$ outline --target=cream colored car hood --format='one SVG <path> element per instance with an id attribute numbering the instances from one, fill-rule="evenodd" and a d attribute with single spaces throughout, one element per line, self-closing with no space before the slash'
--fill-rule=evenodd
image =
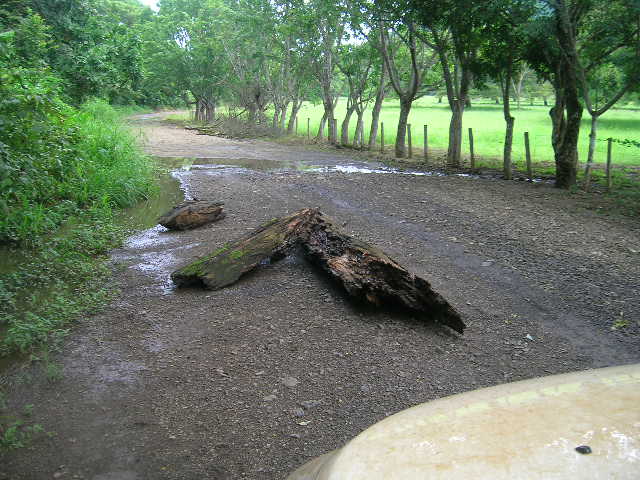
<path id="1" fill-rule="evenodd" d="M 640 364 L 547 377 L 502 385 L 448 397 L 416 406 L 389 417 L 367 429 L 340 449 L 318 458 L 304 465 L 289 476 L 287 480 L 331 480 L 492 479 L 640 479 Z M 578 446 L 588 446 L 592 453 L 582 454 L 575 450 Z"/>

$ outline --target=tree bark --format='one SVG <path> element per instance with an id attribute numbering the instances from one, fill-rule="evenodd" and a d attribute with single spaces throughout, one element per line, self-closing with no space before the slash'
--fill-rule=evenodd
<path id="1" fill-rule="evenodd" d="M 271 220 L 253 232 L 235 242 L 228 244 L 221 248 L 172 273 L 171 278 L 177 286 L 198 285 L 211 290 L 216 290 L 234 283 L 242 276 L 266 260 L 275 261 L 285 257 L 298 243 L 300 236 L 307 231 L 309 220 L 317 214 L 316 210 L 306 209 L 289 216 Z"/>
<path id="2" fill-rule="evenodd" d="M 376 144 L 378 131 L 378 126 L 380 113 L 385 96 L 385 88 L 387 80 L 387 75 L 385 66 L 383 61 L 382 68 L 382 72 L 376 95 L 376 97 L 372 111 L 370 134 L 368 144 L 369 150 L 373 150 Z"/>
<path id="3" fill-rule="evenodd" d="M 317 134 L 315 138 L 316 141 L 320 141 L 323 139 L 324 135 L 324 131 L 325 125 L 327 122 L 327 114 L 325 110 L 322 117 L 319 125 Z"/>
<path id="4" fill-rule="evenodd" d="M 297 117 L 299 111 L 302 105 L 303 101 L 296 98 L 292 103 L 292 108 L 287 127 L 287 133 L 292 134 L 294 130 L 295 126 L 295 121 Z"/>
<path id="5" fill-rule="evenodd" d="M 163 215 L 158 220 L 159 224 L 171 230 L 184 230 L 196 228 L 222 219 L 226 216 L 223 210 L 224 203 L 194 200 L 190 200 L 182 203 L 175 207 L 170 211 Z"/>
<path id="6" fill-rule="evenodd" d="M 406 155 L 406 134 L 408 119 L 412 104 L 412 100 L 407 100 L 401 99 L 400 104 L 400 112 L 397 129 L 395 147 L 395 157 L 400 158 L 404 158 Z"/>
<path id="7" fill-rule="evenodd" d="M 341 127 L 341 139 L 340 141 L 341 145 L 345 146 L 349 145 L 349 129 L 350 119 L 352 115 L 355 110 L 355 105 L 348 105 Z"/>
<path id="8" fill-rule="evenodd" d="M 426 280 L 412 274 L 377 248 L 348 235 L 316 209 L 303 209 L 289 216 L 272 220 L 252 233 L 172 273 L 171 278 L 179 286 L 199 285 L 214 290 L 233 284 L 245 274 L 266 261 L 274 261 L 284 257 L 297 246 L 301 246 L 306 256 L 338 282 L 351 297 L 381 307 L 399 308 L 426 320 L 435 320 L 462 334 L 466 326 L 457 311 L 440 295 L 434 291 Z"/>
<path id="9" fill-rule="evenodd" d="M 281 115 L 279 121 L 279 128 L 281 132 L 285 131 L 286 122 L 286 118 L 288 107 L 289 102 L 288 101 L 283 104 L 283 106 L 281 110 Z"/>
<path id="10" fill-rule="evenodd" d="M 462 114 L 464 106 L 459 104 L 461 102 L 455 102 L 452 112 L 449 131 L 449 139 L 447 157 L 447 165 L 453 168 L 459 168 L 461 163 L 462 131 Z"/>
<path id="11" fill-rule="evenodd" d="M 363 120 L 364 112 L 363 110 L 356 109 L 357 119 L 356 127 L 353 144 L 354 148 L 358 148 L 362 149 L 363 147 L 364 140 L 363 136 L 364 124 Z"/>
<path id="12" fill-rule="evenodd" d="M 579 65 L 576 48 L 575 30 L 565 0 L 557 0 L 554 5 L 556 20 L 556 33 L 561 51 L 557 62 L 554 78 L 554 86 L 556 98 L 555 106 L 551 109 L 550 113 L 552 120 L 552 139 L 556 168 L 556 187 L 567 189 L 576 184 L 578 151 L 577 146 L 583 109 L 579 99 L 578 80 Z"/>
<path id="13" fill-rule="evenodd" d="M 279 124 L 280 117 L 280 113 L 281 111 L 279 106 L 274 106 L 274 114 L 272 120 L 272 127 L 273 129 L 277 129 Z"/>
<path id="14" fill-rule="evenodd" d="M 503 170 L 504 178 L 508 180 L 512 180 L 512 153 L 513 135 L 515 118 L 510 114 L 510 90 L 512 79 L 512 61 L 510 57 L 505 72 L 504 79 L 501 79 L 501 85 L 503 96 L 503 113 L 506 125 L 505 132 L 505 136 L 503 152 Z"/>

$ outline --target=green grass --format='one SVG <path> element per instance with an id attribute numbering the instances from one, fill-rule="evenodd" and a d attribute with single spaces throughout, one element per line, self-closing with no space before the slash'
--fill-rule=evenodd
<path id="1" fill-rule="evenodd" d="M 463 123 L 464 132 L 463 151 L 469 155 L 467 128 L 473 128 L 475 154 L 487 160 L 494 158 L 498 165 L 502 154 L 505 124 L 501 105 L 489 103 L 477 103 L 464 112 Z M 542 105 L 529 106 L 523 104 L 520 110 L 513 107 L 512 114 L 516 119 L 515 124 L 513 152 L 514 161 L 522 168 L 524 164 L 524 132 L 529 131 L 533 163 L 553 162 L 553 152 L 551 144 L 551 123 L 548 112 L 549 108 Z M 412 126 L 412 137 L 415 155 L 421 155 L 423 143 L 423 125 L 428 124 L 429 147 L 435 150 L 447 150 L 450 112 L 446 99 L 439 105 L 434 97 L 425 97 L 415 101 L 409 117 L 409 122 Z M 628 109 L 616 109 L 608 112 L 600 118 L 595 162 L 606 162 L 606 138 L 610 137 L 623 139 L 640 140 L 640 110 Z M 399 113 L 399 104 L 397 100 L 391 99 L 384 102 L 380 120 L 385 125 L 385 144 L 390 145 L 394 144 Z M 306 135 L 307 118 L 311 119 L 311 130 L 313 136 L 316 132 L 323 112 L 323 106 L 305 103 L 299 113 L 299 135 Z M 640 165 L 640 149 L 614 144 L 613 165 Z M 585 110 L 580 137 L 580 159 L 585 160 L 588 147 L 588 138 L 590 127 L 590 117 Z M 346 102 L 341 98 L 336 111 L 339 130 L 346 108 Z M 370 125 L 370 111 L 365 112 L 365 141 L 367 141 Z M 350 121 L 350 139 L 354 136 L 356 119 L 355 114 Z"/>
<path id="2" fill-rule="evenodd" d="M 0 357 L 17 352 L 29 352 L 64 335 L 70 322 L 85 312 L 97 309 L 108 301 L 113 292 L 107 287 L 110 274 L 105 253 L 120 243 L 124 236 L 124 229 L 116 223 L 115 212 L 148 196 L 155 188 L 153 166 L 150 160 L 140 152 L 135 138 L 123 124 L 123 115 L 131 110 L 118 111 L 101 101 L 93 101 L 67 117 L 67 149 L 50 148 L 68 163 L 62 167 L 66 175 L 50 175 L 35 168 L 39 165 L 56 165 L 49 159 L 35 158 L 25 170 L 26 180 L 0 197 L 10 212 L 0 220 L 0 237 L 6 244 L 0 252 Z M 17 163 L 25 155 L 10 153 L 9 160 Z"/>
<path id="3" fill-rule="evenodd" d="M 54 230 L 83 209 L 98 206 L 106 208 L 124 208 L 151 193 L 153 189 L 151 162 L 137 149 L 136 140 L 123 123 L 123 115 L 129 113 L 131 109 L 116 110 L 104 102 L 96 100 L 86 104 L 78 110 L 66 108 L 61 119 L 42 120 L 28 132 L 29 139 L 27 148 L 8 148 L 0 160 L 0 167 L 4 174 L 0 196 L 0 243 L 32 244 L 43 235 Z"/>

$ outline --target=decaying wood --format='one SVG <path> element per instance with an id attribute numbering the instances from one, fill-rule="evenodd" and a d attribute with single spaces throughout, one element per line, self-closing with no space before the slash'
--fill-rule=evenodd
<path id="1" fill-rule="evenodd" d="M 231 284 L 265 260 L 277 260 L 287 255 L 293 248 L 300 245 L 308 258 L 341 284 L 350 296 L 380 306 L 392 306 L 407 310 L 425 319 L 435 320 L 462 334 L 465 326 L 457 311 L 422 278 L 412 274 L 377 248 L 348 235 L 337 227 L 331 220 L 316 209 L 303 209 L 295 214 L 271 221 L 247 236 L 212 253 L 174 272 L 171 279 L 179 286 L 199 284 L 206 288 L 215 290 Z"/>
<path id="2" fill-rule="evenodd" d="M 424 279 L 411 273 L 374 246 L 350 236 L 342 231 L 326 216 L 318 212 L 313 221 L 309 226 L 309 232 L 302 245 L 309 259 L 320 267 L 341 283 L 350 296 L 367 301 L 378 306 L 396 306 L 410 311 L 426 319 L 435 320 L 462 334 L 465 326 L 458 313 L 444 298 L 432 289 L 430 284 Z"/>
<path id="3" fill-rule="evenodd" d="M 159 224 L 169 229 L 176 230 L 184 230 L 196 228 L 200 226 L 220 220 L 226 216 L 223 210 L 224 203 L 220 202 L 212 202 L 200 200 L 188 200 L 175 207 L 169 212 L 161 216 L 158 220 Z"/>
<path id="4" fill-rule="evenodd" d="M 233 243 L 229 244 L 194 262 L 172 273 L 171 277 L 174 283 L 179 286 L 194 285 L 201 285 L 208 289 L 214 290 L 222 288 L 235 282 L 244 274 L 250 271 L 262 262 L 269 260 L 277 260 L 284 257 L 296 244 L 310 219 L 316 214 L 315 210 L 305 209 L 287 217 L 273 220 L 260 227 L 256 231 Z"/>

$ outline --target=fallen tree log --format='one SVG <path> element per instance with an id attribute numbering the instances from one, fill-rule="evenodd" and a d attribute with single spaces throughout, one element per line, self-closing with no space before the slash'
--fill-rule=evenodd
<path id="1" fill-rule="evenodd" d="M 344 233 L 328 218 L 319 212 L 309 227 L 308 237 L 301 244 L 310 260 L 319 266 L 340 283 L 351 297 L 361 299 L 378 306 L 395 306 L 431 320 L 435 320 L 448 326 L 459 333 L 463 333 L 465 326 L 459 314 L 441 295 L 434 291 L 428 281 L 409 272 L 379 249 Z"/>
<path id="2" fill-rule="evenodd" d="M 223 212 L 223 202 L 212 202 L 194 199 L 186 201 L 178 205 L 158 219 L 159 224 L 171 230 L 184 230 L 196 228 L 200 226 L 220 220 L 227 215 Z"/>
<path id="3" fill-rule="evenodd" d="M 213 290 L 229 285 L 267 259 L 274 261 L 286 256 L 293 248 L 300 245 L 311 262 L 319 266 L 341 285 L 350 296 L 378 306 L 398 307 L 422 318 L 437 321 L 460 333 L 464 331 L 465 325 L 457 311 L 422 278 L 412 274 L 380 250 L 343 232 L 331 220 L 316 209 L 304 209 L 290 216 L 276 219 L 262 226 L 252 233 L 174 272 L 172 278 L 176 285 L 181 286 L 198 284 Z"/>
<path id="4" fill-rule="evenodd" d="M 236 242 L 229 244 L 198 260 L 172 273 L 171 278 L 177 286 L 200 285 L 208 289 L 216 290 L 236 282 L 242 275 L 250 271 L 266 260 L 275 261 L 285 256 L 296 245 L 308 222 L 316 214 L 316 210 L 305 209 L 287 217 L 272 220 Z"/>

